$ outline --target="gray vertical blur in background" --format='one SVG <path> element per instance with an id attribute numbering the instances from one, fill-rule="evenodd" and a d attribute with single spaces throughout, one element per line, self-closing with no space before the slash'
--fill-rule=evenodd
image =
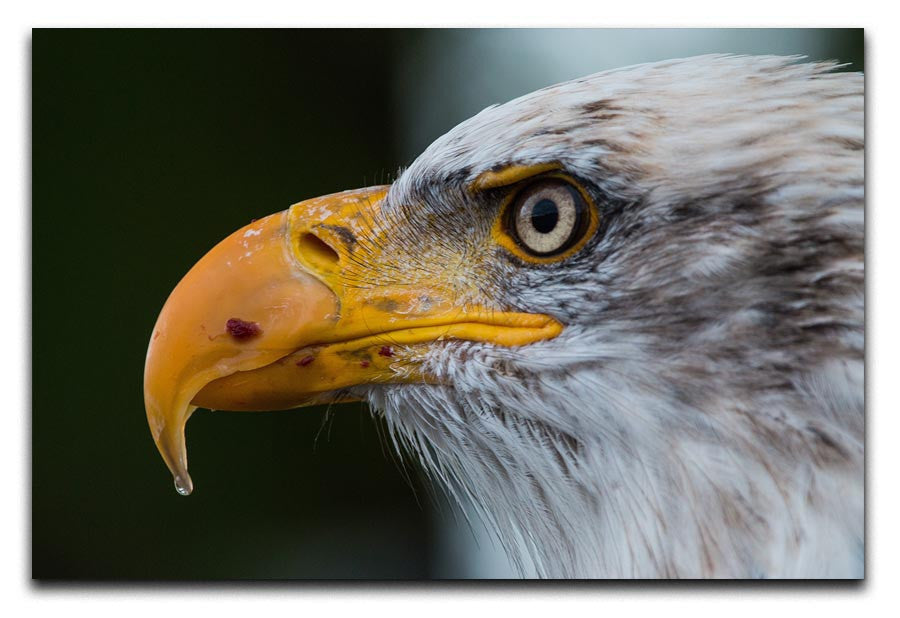
<path id="1" fill-rule="evenodd" d="M 546 86 L 602 71 L 641 63 L 713 53 L 801 55 L 811 60 L 833 59 L 852 64 L 844 70 L 863 70 L 862 30 L 792 29 L 555 29 L 532 30 L 512 29 L 483 29 L 479 30 L 430 30 L 403 37 L 397 60 L 394 83 L 394 109 L 401 153 L 404 157 L 413 158 L 432 141 L 448 129 L 492 104 L 503 102 Z"/>
<path id="2" fill-rule="evenodd" d="M 227 234 L 254 219 L 318 195 L 384 181 L 442 133 L 483 108 L 560 81 L 628 64 L 714 52 L 804 55 L 852 63 L 847 70 L 863 70 L 862 30 L 317 30 L 313 31 L 145 30 L 37 30 L 32 43 L 32 306 L 32 574 L 39 579 L 397 578 L 510 576 L 513 571 L 475 521 L 473 537 L 463 517 L 431 498 L 412 461 L 400 466 L 392 457 L 382 422 L 357 404 L 284 413 L 196 413 L 186 428 L 196 492 L 189 499 L 178 496 L 149 436 L 141 395 L 142 368 L 149 334 L 166 296 L 192 264 Z"/>

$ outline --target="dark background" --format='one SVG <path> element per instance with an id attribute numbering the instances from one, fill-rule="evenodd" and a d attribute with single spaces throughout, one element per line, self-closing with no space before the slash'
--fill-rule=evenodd
<path id="1" fill-rule="evenodd" d="M 453 552 L 467 550 L 452 530 L 459 529 L 423 486 L 414 463 L 400 464 L 383 438 L 384 426 L 359 404 L 284 413 L 197 413 L 187 425 L 191 470 L 197 489 L 189 498 L 179 497 L 149 435 L 143 408 L 142 373 L 149 333 L 169 292 L 195 261 L 227 234 L 252 220 L 317 195 L 386 181 L 430 141 L 482 107 L 557 81 L 623 64 L 711 51 L 797 53 L 852 62 L 849 69 L 862 70 L 863 31 L 615 31 L 605 38 L 648 41 L 624 63 L 620 45 L 603 45 L 604 31 L 427 31 L 37 30 L 32 39 L 32 573 L 35 578 L 139 579 L 286 578 L 414 578 L 484 574 Z M 548 58 L 558 51 L 565 40 L 562 58 L 543 67 L 522 60 L 522 53 Z"/>

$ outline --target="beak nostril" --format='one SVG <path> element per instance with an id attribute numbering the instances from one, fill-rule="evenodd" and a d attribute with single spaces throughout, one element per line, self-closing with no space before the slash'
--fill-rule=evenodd
<path id="1" fill-rule="evenodd" d="M 333 267 L 339 260 L 339 255 L 331 246 L 313 233 L 305 233 L 298 239 L 298 247 L 301 253 L 309 262 L 318 267 L 329 268 Z"/>

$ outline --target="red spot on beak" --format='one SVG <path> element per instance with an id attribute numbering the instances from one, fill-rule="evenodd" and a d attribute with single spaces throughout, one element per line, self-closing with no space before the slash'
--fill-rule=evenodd
<path id="1" fill-rule="evenodd" d="M 305 367 L 314 361 L 314 356 L 309 355 L 311 356 L 306 356 L 304 357 L 295 364 L 298 366 Z"/>
<path id="2" fill-rule="evenodd" d="M 236 339 L 241 340 L 247 340 L 258 336 L 263 332 L 258 324 L 254 322 L 250 322 L 237 318 L 231 318 L 226 323 L 226 329 L 229 334 Z"/>
<path id="3" fill-rule="evenodd" d="M 369 367 L 370 365 L 370 361 L 366 360 L 364 360 L 360 362 L 360 367 L 365 368 Z"/>
<path id="4" fill-rule="evenodd" d="M 390 357 L 394 356 L 394 353 L 390 346 L 382 346 L 379 351 L 378 354 L 385 357 Z"/>

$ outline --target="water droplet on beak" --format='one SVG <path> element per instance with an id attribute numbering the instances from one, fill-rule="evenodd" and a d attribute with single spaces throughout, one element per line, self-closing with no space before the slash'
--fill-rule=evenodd
<path id="1" fill-rule="evenodd" d="M 193 490 L 193 486 L 192 481 L 189 475 L 185 475 L 184 477 L 180 476 L 174 476 L 174 482 L 175 488 L 178 493 L 183 496 L 187 496 L 191 494 Z"/>

